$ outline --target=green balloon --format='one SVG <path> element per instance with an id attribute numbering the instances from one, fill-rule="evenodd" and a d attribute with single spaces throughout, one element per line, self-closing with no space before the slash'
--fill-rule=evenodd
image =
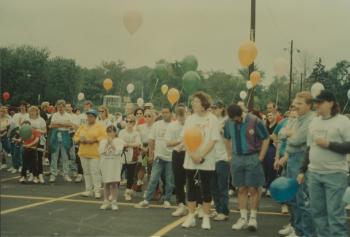
<path id="1" fill-rule="evenodd" d="M 168 73 L 167 68 L 168 67 L 164 64 L 157 64 L 155 70 L 157 77 L 162 79 L 166 77 Z"/>
<path id="2" fill-rule="evenodd" d="M 19 134 L 24 141 L 28 140 L 32 135 L 32 129 L 30 125 L 29 124 L 25 124 L 20 128 L 19 133 Z"/>
<path id="3" fill-rule="evenodd" d="M 188 73 L 187 71 L 183 77 L 183 87 L 186 92 L 191 93 L 197 90 L 200 85 L 201 80 L 199 75 L 198 73 L 193 71 L 189 71 Z"/>
<path id="4" fill-rule="evenodd" d="M 198 67 L 198 62 L 196 58 L 192 55 L 188 55 L 190 56 L 186 56 L 182 61 L 182 68 L 184 72 L 192 71 L 196 71 Z"/>

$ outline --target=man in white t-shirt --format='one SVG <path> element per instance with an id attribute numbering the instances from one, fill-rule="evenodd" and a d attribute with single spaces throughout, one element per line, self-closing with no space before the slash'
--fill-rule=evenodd
<path id="1" fill-rule="evenodd" d="M 170 108 L 162 108 L 162 119 L 154 123 L 149 137 L 149 158 L 150 160 L 154 159 L 151 176 L 146 194 L 146 199 L 134 206 L 137 208 L 144 208 L 148 207 L 151 200 L 159 182 L 162 173 L 164 172 L 165 176 L 165 187 L 164 208 L 170 208 L 170 201 L 172 194 L 174 186 L 174 180 L 172 168 L 172 151 L 168 148 L 166 143 L 165 136 L 167 129 L 171 123 L 171 112 Z"/>
<path id="2" fill-rule="evenodd" d="M 69 134 L 69 130 L 73 127 L 71 116 L 66 112 L 65 113 L 65 108 L 66 104 L 64 100 L 58 100 L 56 104 L 57 112 L 52 115 L 51 123 L 50 127 L 52 128 L 50 140 L 51 150 L 52 155 L 51 158 L 51 162 L 50 166 L 51 170 L 50 182 L 55 182 L 58 172 L 57 168 L 58 158 L 59 154 L 61 154 L 61 158 L 63 170 L 63 176 L 65 181 L 70 182 L 72 181 L 69 175 L 69 166 L 68 153 L 70 148 L 72 144 L 72 140 Z"/>

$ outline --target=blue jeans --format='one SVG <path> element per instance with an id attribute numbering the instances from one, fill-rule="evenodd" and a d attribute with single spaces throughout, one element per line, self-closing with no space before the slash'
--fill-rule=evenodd
<path id="1" fill-rule="evenodd" d="M 174 187 L 174 179 L 172 167 L 172 162 L 170 161 L 164 161 L 158 157 L 153 161 L 152 171 L 146 195 L 146 199 L 147 201 L 151 201 L 151 200 L 159 182 L 161 175 L 164 170 L 165 173 L 165 196 L 164 200 L 170 202 L 172 194 Z"/>
<path id="2" fill-rule="evenodd" d="M 18 144 L 11 143 L 11 148 L 12 164 L 13 168 L 18 169 L 21 165 L 22 167 L 23 153 L 23 149 L 22 145 L 18 145 Z"/>
<path id="3" fill-rule="evenodd" d="M 309 172 L 309 179 L 308 183 L 310 194 L 311 213 L 316 227 L 317 236 L 322 237 L 337 236 L 349 236 L 348 233 L 346 215 L 345 204 L 342 200 L 344 194 L 347 187 L 347 175 L 344 173 L 320 174 L 313 172 Z"/>
<path id="4" fill-rule="evenodd" d="M 74 172 L 77 172 L 78 170 L 77 164 L 76 161 L 77 157 L 76 159 L 76 149 L 74 143 L 73 144 L 70 149 L 69 152 L 69 169 Z"/>
<path id="5" fill-rule="evenodd" d="M 294 227 L 295 231 L 298 236 L 306 236 L 304 237 L 314 236 L 315 234 L 314 224 L 311 215 L 310 207 L 309 194 L 307 184 L 307 174 L 306 174 L 304 183 L 300 185 L 298 191 L 296 195 L 289 203 L 291 207 L 293 216 L 293 221 L 292 226 Z M 296 179 L 297 175 L 299 174 L 299 170 L 304 160 L 305 152 L 299 152 L 295 153 L 289 154 L 287 165 L 287 177 L 290 178 Z"/>
<path id="6" fill-rule="evenodd" d="M 215 204 L 215 208 L 217 212 L 222 214 L 229 215 L 228 202 L 229 177 L 230 173 L 230 166 L 228 162 L 226 161 L 219 161 L 217 162 L 216 163 L 216 167 L 215 172 L 212 179 L 211 180 L 211 188 L 213 199 Z"/>
<path id="7" fill-rule="evenodd" d="M 67 151 L 62 143 L 59 143 L 56 150 L 51 156 L 51 166 L 50 164 L 51 175 L 56 176 L 58 175 L 58 168 L 57 170 L 58 163 L 58 159 L 60 153 L 63 171 L 63 175 L 68 175 L 69 169 L 69 163 Z"/>

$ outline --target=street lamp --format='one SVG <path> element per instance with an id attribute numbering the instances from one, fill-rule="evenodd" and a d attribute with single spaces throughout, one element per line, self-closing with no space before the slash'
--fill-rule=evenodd
<path id="1" fill-rule="evenodd" d="M 293 40 L 291 40 L 290 53 L 290 78 L 289 87 L 288 102 L 288 106 L 290 106 L 291 102 L 291 94 L 292 86 L 293 78 L 292 80 L 293 66 Z M 296 49 L 296 50 L 299 54 L 301 51 L 302 50 Z M 289 49 L 285 48 L 282 50 L 286 51 Z"/>

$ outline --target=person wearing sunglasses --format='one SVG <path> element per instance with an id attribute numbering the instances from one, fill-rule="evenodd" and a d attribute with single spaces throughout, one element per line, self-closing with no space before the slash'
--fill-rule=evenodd
<path id="1" fill-rule="evenodd" d="M 99 106 L 98 110 L 99 114 L 98 119 L 97 117 L 97 122 L 102 125 L 106 128 L 110 126 L 111 124 L 112 126 L 112 122 L 110 118 L 108 108 L 105 106 Z"/>
<path id="2" fill-rule="evenodd" d="M 134 129 L 135 125 L 135 117 L 130 113 L 125 120 L 126 124 L 126 128 L 120 131 L 119 136 L 125 143 L 123 155 L 122 154 L 123 170 L 126 170 L 127 186 L 124 195 L 126 201 L 132 201 L 133 192 L 132 188 L 134 184 L 134 180 L 137 163 L 139 159 L 139 150 L 141 146 L 141 139 L 139 133 Z"/>

